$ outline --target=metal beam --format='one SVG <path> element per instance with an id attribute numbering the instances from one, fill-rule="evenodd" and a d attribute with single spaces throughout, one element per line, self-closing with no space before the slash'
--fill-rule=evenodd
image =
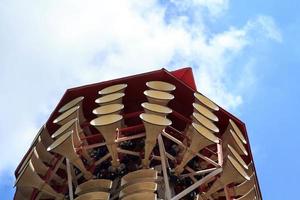
<path id="1" fill-rule="evenodd" d="M 186 195 L 191 192 L 195 189 L 199 187 L 201 185 L 208 181 L 213 177 L 222 172 L 222 168 L 219 168 L 215 170 L 214 171 L 207 175 L 203 178 L 192 185 L 181 192 L 171 199 L 172 200 L 179 200 Z"/>
<path id="2" fill-rule="evenodd" d="M 166 200 L 170 200 L 171 198 L 171 194 L 169 182 L 167 170 L 166 163 L 165 149 L 163 141 L 161 135 L 159 135 L 158 138 L 159 149 L 160 153 L 162 168 L 164 180 L 165 186 L 165 196 Z"/>

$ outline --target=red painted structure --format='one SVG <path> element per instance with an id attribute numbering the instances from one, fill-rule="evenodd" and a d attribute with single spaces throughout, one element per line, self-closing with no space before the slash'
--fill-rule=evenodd
<path id="1" fill-rule="evenodd" d="M 88 137 L 89 144 L 97 143 L 103 140 L 102 136 L 97 131 L 95 128 L 89 125 L 89 121 L 96 117 L 92 112 L 92 110 L 99 106 L 94 102 L 99 96 L 98 91 L 108 86 L 123 83 L 127 83 L 126 94 L 123 99 L 123 103 L 125 106 L 123 113 L 125 120 L 125 122 L 128 127 L 121 130 L 121 134 L 128 136 L 139 132 L 143 129 L 142 122 L 138 116 L 143 110 L 140 104 L 147 101 L 143 91 L 147 89 L 145 84 L 147 81 L 160 80 L 168 82 L 175 85 L 177 89 L 172 93 L 175 97 L 176 101 L 171 101 L 168 106 L 174 111 L 169 117 L 169 118 L 173 123 L 174 130 L 183 131 L 186 125 L 186 123 L 190 121 L 189 117 L 193 111 L 192 103 L 194 102 L 194 97 L 193 95 L 196 90 L 196 86 L 192 70 L 191 68 L 184 68 L 170 72 L 165 69 L 158 70 L 141 74 L 126 77 L 102 82 L 83 86 L 69 89 L 67 90 L 45 124 L 47 129 L 50 134 L 54 133 L 59 127 L 59 126 L 51 122 L 59 115 L 58 109 L 71 100 L 79 96 L 84 96 L 85 98 L 83 104 L 84 115 L 87 120 L 83 126 L 88 126 L 94 135 Z M 238 126 L 244 135 L 247 141 L 246 148 L 250 155 L 247 157 L 243 157 L 247 163 L 253 160 L 249 140 L 247 134 L 246 127 L 244 123 L 234 116 L 220 107 L 219 111 L 215 113 L 220 120 L 215 124 L 219 127 L 221 133 L 223 133 L 226 128 L 229 119 L 232 119 Z M 32 146 L 25 155 L 15 172 L 15 176 L 18 177 L 18 171 L 30 150 Z M 181 138 L 182 136 L 173 132 L 174 137 Z M 259 184 L 257 183 L 259 193 L 260 193 Z"/>

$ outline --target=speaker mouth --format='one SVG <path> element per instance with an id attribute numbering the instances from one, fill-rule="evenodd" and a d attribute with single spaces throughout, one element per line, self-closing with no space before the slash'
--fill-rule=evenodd
<path id="1" fill-rule="evenodd" d="M 118 100 L 125 96 L 125 94 L 123 93 L 111 93 L 113 94 L 109 94 L 101 97 L 95 100 L 95 102 L 99 104 L 103 104 Z"/>
<path id="2" fill-rule="evenodd" d="M 248 169 L 248 166 L 247 165 L 242 158 L 232 146 L 228 144 L 227 147 L 228 149 L 232 154 L 237 161 L 246 169 Z"/>
<path id="3" fill-rule="evenodd" d="M 250 179 L 250 178 L 244 169 L 239 163 L 239 162 L 235 160 L 232 156 L 228 155 L 227 158 L 228 158 L 227 162 L 228 160 L 232 165 L 242 177 L 249 181 Z"/>
<path id="4" fill-rule="evenodd" d="M 171 94 L 166 92 L 154 90 L 145 90 L 144 93 L 146 96 L 154 99 L 163 100 L 170 100 L 174 99 L 174 95 Z"/>
<path id="5" fill-rule="evenodd" d="M 204 126 L 211 131 L 215 133 L 218 133 L 219 132 L 219 128 L 211 121 L 202 115 L 202 114 L 194 112 L 193 115 L 193 116 L 196 120 L 198 122 L 202 125 Z"/>
<path id="6" fill-rule="evenodd" d="M 96 118 L 91 121 L 90 124 L 94 126 L 104 126 L 112 124 L 117 122 L 123 119 L 123 116 L 118 114 L 111 114 L 107 115 L 104 115 Z"/>
<path id="7" fill-rule="evenodd" d="M 246 149 L 237 135 L 231 128 L 230 131 L 230 132 L 237 146 L 237 149 L 238 147 L 240 151 L 247 156 L 248 156 L 248 153 Z"/>
<path id="8" fill-rule="evenodd" d="M 104 115 L 114 113 L 120 111 L 124 108 L 124 105 L 122 104 L 109 104 L 107 105 L 101 106 L 97 108 L 96 107 L 93 111 L 93 114 L 98 115 Z"/>
<path id="9" fill-rule="evenodd" d="M 77 105 L 81 102 L 82 102 L 84 98 L 83 96 L 80 96 L 72 100 L 67 103 L 62 107 L 60 108 L 58 112 L 61 113 L 66 112 L 64 111 L 68 110 L 73 107 Z"/>
<path id="10" fill-rule="evenodd" d="M 62 143 L 69 137 L 72 136 L 70 135 L 74 133 L 73 132 L 72 130 L 64 134 L 53 142 L 47 149 L 47 151 L 51 151 L 61 144 Z"/>
<path id="11" fill-rule="evenodd" d="M 245 138 L 240 130 L 232 119 L 229 119 L 229 122 L 233 128 L 233 129 L 236 134 L 244 144 L 247 144 L 247 142 Z"/>
<path id="12" fill-rule="evenodd" d="M 109 86 L 99 91 L 98 94 L 102 95 L 106 95 L 114 93 L 118 93 L 123 90 L 129 85 L 126 84 L 119 84 L 115 85 Z"/>
<path id="13" fill-rule="evenodd" d="M 207 118 L 215 122 L 218 122 L 219 121 L 217 116 L 215 114 L 205 107 L 197 103 L 193 103 L 193 106 L 196 111 L 200 113 Z"/>
<path id="14" fill-rule="evenodd" d="M 176 88 L 176 86 L 172 84 L 166 82 L 160 81 L 150 81 L 146 83 L 146 86 L 151 89 L 167 92 L 170 92 L 175 90 Z"/>
<path id="15" fill-rule="evenodd" d="M 56 131 L 51 135 L 51 138 L 56 138 L 63 134 L 67 130 L 79 119 L 76 118 L 74 119 L 73 119 L 68 122 L 62 126 Z"/>
<path id="16" fill-rule="evenodd" d="M 172 113 L 172 109 L 168 108 L 168 107 L 157 104 L 147 103 L 149 102 L 145 102 L 141 104 L 144 109 L 154 112 L 164 114 L 168 114 Z"/>
<path id="17" fill-rule="evenodd" d="M 58 123 L 65 119 L 69 116 L 76 112 L 80 107 L 81 106 L 77 106 L 73 107 L 70 109 L 64 112 L 53 121 L 53 123 Z"/>
<path id="18" fill-rule="evenodd" d="M 83 184 L 78 185 L 75 191 L 76 196 L 77 195 L 80 195 L 87 192 L 92 192 L 99 191 L 99 187 L 100 188 L 104 190 L 108 190 L 111 189 L 112 185 L 112 181 L 107 179 L 92 179 L 87 181 L 82 183 Z"/>
<path id="19" fill-rule="evenodd" d="M 194 96 L 196 99 L 197 100 L 206 106 L 210 109 L 214 111 L 219 111 L 219 107 L 213 102 L 208 98 L 197 92 L 196 93 L 195 91 Z"/>
<path id="20" fill-rule="evenodd" d="M 203 126 L 199 124 L 193 122 L 192 125 L 194 129 L 194 131 L 195 129 L 197 133 L 200 134 L 207 139 L 214 143 L 219 143 L 219 138 L 214 135 L 213 133 Z"/>
<path id="21" fill-rule="evenodd" d="M 168 119 L 164 117 L 158 115 L 145 113 L 143 113 L 139 115 L 142 120 L 153 125 L 164 126 L 170 126 L 172 124 L 171 120 Z"/>

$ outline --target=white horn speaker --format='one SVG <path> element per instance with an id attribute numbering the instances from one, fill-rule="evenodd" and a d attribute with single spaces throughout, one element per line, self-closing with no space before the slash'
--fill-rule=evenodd
<path id="1" fill-rule="evenodd" d="M 37 152 L 35 146 L 33 150 L 33 151 L 30 157 L 31 157 L 30 160 L 31 160 L 34 167 L 37 173 L 42 176 L 46 176 L 47 173 L 50 168 L 43 163 L 42 160 L 39 159 L 39 156 Z M 65 180 L 56 174 L 57 173 L 52 172 L 53 174 L 53 181 L 54 179 L 57 183 L 62 184 L 64 181 Z"/>
<path id="2" fill-rule="evenodd" d="M 249 174 L 253 174 L 254 172 L 254 168 L 252 160 L 248 165 L 248 168 L 247 173 Z"/>
<path id="3" fill-rule="evenodd" d="M 101 97 L 95 100 L 95 102 L 101 106 L 107 105 L 110 104 L 122 104 L 122 98 L 126 95 L 123 93 L 111 93 L 113 94 L 109 94 Z"/>
<path id="4" fill-rule="evenodd" d="M 128 185 L 135 183 L 142 182 L 154 182 L 158 177 L 158 173 L 156 170 L 152 169 L 139 169 L 141 170 L 134 171 L 129 173 L 122 177 L 121 182 L 121 186 Z"/>
<path id="5" fill-rule="evenodd" d="M 139 192 L 141 193 L 137 193 L 131 194 L 123 198 L 122 200 L 157 200 L 157 195 L 155 193 L 147 192 Z"/>
<path id="6" fill-rule="evenodd" d="M 16 191 L 14 196 L 14 200 L 26 200 L 30 199 L 32 192 L 33 192 L 33 188 L 29 187 L 16 187 Z"/>
<path id="7" fill-rule="evenodd" d="M 73 131 L 69 131 L 71 132 L 66 133 L 62 136 L 56 140 L 55 140 L 53 144 L 52 144 L 46 149 L 49 151 L 57 153 L 64 157 L 65 157 L 70 160 L 70 162 L 74 164 L 84 175 L 84 176 L 86 179 L 90 179 L 92 176 L 91 172 L 88 171 L 85 167 L 82 161 L 75 151 L 73 144 L 73 139 L 72 137 Z"/>
<path id="8" fill-rule="evenodd" d="M 15 186 L 20 187 L 31 187 L 35 188 L 56 198 L 57 199 L 64 199 L 64 195 L 57 192 L 51 187 L 43 180 L 42 180 L 36 172 L 32 163 L 31 160 L 26 164 L 26 165 L 23 170 L 19 176 L 16 181 Z"/>
<path id="9" fill-rule="evenodd" d="M 145 153 L 143 163 L 144 167 L 149 167 L 150 162 L 149 159 L 151 153 L 156 144 L 156 141 L 158 136 L 162 131 L 164 129 L 168 126 L 169 126 L 173 123 L 170 120 L 164 117 L 157 115 L 143 113 L 139 115 L 142 120 L 145 128 L 146 135 L 145 144 Z"/>
<path id="10" fill-rule="evenodd" d="M 111 155 L 112 159 L 112 166 L 114 167 L 118 167 L 120 163 L 118 159 L 117 144 L 115 141 L 116 139 L 116 129 L 121 127 L 123 117 L 121 115 L 115 114 L 109 114 L 111 115 L 107 115 L 101 116 L 91 121 L 90 124 L 94 126 L 101 133 L 105 140 L 107 148 Z"/>
<path id="11" fill-rule="evenodd" d="M 230 155 L 237 160 L 240 164 L 241 165 L 243 166 L 245 170 L 248 170 L 248 166 L 247 165 L 242 158 L 234 148 L 229 144 L 227 146 L 227 150 L 224 154 L 225 157 L 227 154 Z"/>
<path id="12" fill-rule="evenodd" d="M 59 125 L 63 125 L 70 121 L 71 120 L 77 118 L 79 119 L 79 124 L 80 124 L 85 121 L 85 119 L 83 115 L 83 113 L 80 106 L 75 106 L 64 112 L 56 118 L 53 122 L 54 123 Z"/>
<path id="13" fill-rule="evenodd" d="M 219 109 L 219 107 L 212 101 L 208 98 L 199 93 L 195 92 L 194 95 L 195 99 L 195 103 L 198 103 L 206 107 L 212 111 L 218 111 Z"/>
<path id="14" fill-rule="evenodd" d="M 42 143 L 46 146 L 48 146 L 53 143 L 53 140 L 50 135 L 46 127 L 46 125 L 44 125 L 40 131 L 40 133 L 39 133 Z"/>
<path id="15" fill-rule="evenodd" d="M 214 135 L 213 133 L 203 126 L 199 124 L 193 123 L 192 124 L 193 129 L 188 129 L 193 131 L 187 135 L 191 135 L 191 143 L 189 147 L 186 150 L 184 154 L 180 164 L 175 168 L 175 173 L 178 175 L 182 173 L 186 164 L 195 156 L 195 154 L 205 147 L 212 144 L 216 144 L 219 143 L 219 138 Z"/>
<path id="16" fill-rule="evenodd" d="M 83 96 L 80 96 L 70 101 L 60 108 L 58 112 L 61 113 L 62 113 L 76 106 L 78 106 L 82 107 L 82 103 L 84 98 Z"/>
<path id="17" fill-rule="evenodd" d="M 110 194 L 106 192 L 89 192 L 91 193 L 86 193 L 81 195 L 74 199 L 77 200 L 109 200 L 109 198 Z"/>
<path id="18" fill-rule="evenodd" d="M 160 81 L 150 81 L 146 83 L 146 85 L 149 89 L 162 91 L 167 92 L 171 92 L 175 90 L 176 88 L 176 86 L 172 84 L 166 82 Z"/>
<path id="19" fill-rule="evenodd" d="M 200 124 L 206 128 L 210 131 L 214 133 L 219 133 L 219 129 L 213 122 L 202 115 L 202 114 L 194 112 L 192 115 L 192 118 L 194 122 Z"/>
<path id="20" fill-rule="evenodd" d="M 232 199 L 235 200 L 256 200 L 257 198 L 256 192 L 256 188 L 254 185 L 253 188 L 245 194 L 242 196 L 238 198 Z"/>
<path id="21" fill-rule="evenodd" d="M 75 193 L 76 195 L 80 195 L 91 192 L 98 192 L 100 191 L 105 192 L 110 190 L 112 186 L 112 182 L 111 180 L 103 179 L 92 179 L 87 181 L 83 183 L 82 183 L 76 187 Z"/>
<path id="22" fill-rule="evenodd" d="M 107 105 L 98 107 L 93 110 L 93 114 L 98 115 L 96 116 L 100 116 L 110 114 L 120 114 L 123 109 L 124 109 L 124 105 L 122 104 L 109 104 Z"/>
<path id="23" fill-rule="evenodd" d="M 123 189 L 121 191 L 119 195 L 121 198 L 127 195 L 128 195 L 141 192 L 150 192 L 154 193 L 157 189 L 157 184 L 154 182 L 141 182 L 139 183 L 135 183 L 126 187 Z"/>
<path id="24" fill-rule="evenodd" d="M 223 152 L 226 152 L 227 150 L 227 144 L 229 144 L 241 155 L 248 155 L 248 153 L 245 147 L 242 142 L 234 131 L 228 126 L 226 130 L 222 136 L 223 144 Z"/>
<path id="25" fill-rule="evenodd" d="M 222 167 L 223 167 L 223 170 L 219 178 L 214 182 L 205 195 L 210 195 L 225 187 L 227 185 L 231 183 L 238 183 L 242 182 L 246 180 L 250 180 L 250 178 L 244 169 L 239 163 L 239 162 L 229 155 L 225 158 L 227 158 L 224 163 Z"/>
<path id="26" fill-rule="evenodd" d="M 199 113 L 206 117 L 208 119 L 214 122 L 218 122 L 218 117 L 210 110 L 204 106 L 201 105 L 197 103 L 193 103 L 194 112 Z"/>
<path id="27" fill-rule="evenodd" d="M 124 93 L 126 88 L 127 88 L 127 84 L 116 84 L 118 85 L 113 85 L 105 88 L 99 91 L 98 94 L 102 95 L 106 95 L 114 93 Z"/>
<path id="28" fill-rule="evenodd" d="M 44 162 L 50 165 L 52 164 L 51 162 L 55 157 L 54 155 L 47 151 L 46 147 L 42 143 L 40 138 L 38 138 L 38 140 L 35 146 L 35 147 L 40 159 Z"/>
<path id="29" fill-rule="evenodd" d="M 144 92 L 144 96 L 145 94 L 147 98 L 150 103 L 157 104 L 165 106 L 169 103 L 170 100 L 174 99 L 174 95 L 170 94 L 170 93 L 154 90 L 147 90 L 145 91 Z"/>
<path id="30" fill-rule="evenodd" d="M 147 103 L 149 102 L 145 102 L 140 105 L 144 108 L 145 113 L 159 115 L 159 116 L 166 117 L 168 114 L 172 113 L 172 109 L 168 108 L 168 107 L 157 104 Z"/>
<path id="31" fill-rule="evenodd" d="M 234 129 L 234 131 L 239 138 L 242 142 L 243 144 L 247 144 L 247 142 L 241 131 L 236 124 L 232 119 L 229 119 L 229 126 L 230 126 L 233 131 Z"/>
<path id="32" fill-rule="evenodd" d="M 73 131 L 72 138 L 73 136 L 73 143 L 75 148 L 81 147 L 81 145 L 83 144 L 87 144 L 87 142 L 85 141 L 81 141 L 81 138 L 85 136 L 82 129 L 80 127 L 78 123 L 78 119 L 76 118 L 71 120 L 62 126 L 56 131 L 53 133 L 51 137 L 54 138 L 58 138 L 66 133 L 70 131 Z M 86 149 L 82 148 L 81 148 L 82 154 L 83 157 L 90 163 L 92 160 L 89 153 Z"/>

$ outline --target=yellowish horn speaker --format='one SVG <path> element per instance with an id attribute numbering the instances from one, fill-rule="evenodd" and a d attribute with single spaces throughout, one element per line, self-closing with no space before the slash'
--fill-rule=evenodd
<path id="1" fill-rule="evenodd" d="M 31 195 L 33 191 L 33 188 L 29 187 L 17 187 L 16 190 L 14 197 L 14 200 L 25 200 L 30 199 Z"/>
<path id="2" fill-rule="evenodd" d="M 174 95 L 170 94 L 170 93 L 154 90 L 147 90 L 145 91 L 144 92 L 144 96 L 145 94 L 147 98 L 150 103 L 157 104 L 165 106 L 169 103 L 170 100 L 174 99 Z"/>
<path id="3" fill-rule="evenodd" d="M 230 155 L 237 160 L 240 164 L 241 165 L 243 166 L 245 170 L 248 170 L 248 166 L 247 165 L 242 158 L 238 153 L 232 146 L 228 144 L 227 147 L 227 151 L 223 154 L 226 156 L 227 154 Z"/>
<path id="4" fill-rule="evenodd" d="M 101 97 L 95 100 L 95 102 L 101 106 L 107 105 L 110 104 L 122 104 L 122 98 L 126 95 L 123 93 L 111 93 L 113 94 L 109 94 Z"/>
<path id="5" fill-rule="evenodd" d="M 99 91 L 98 94 L 102 95 L 106 95 L 114 93 L 124 93 L 125 89 L 127 88 L 127 84 L 116 84 L 118 85 L 113 85 L 105 88 Z"/>
<path id="6" fill-rule="evenodd" d="M 232 189 L 233 193 L 233 196 L 242 196 L 244 195 L 253 188 L 254 185 L 255 187 L 255 175 L 254 173 L 250 176 L 250 180 L 249 181 L 247 180 L 241 183 L 236 186 L 235 185 Z M 223 191 L 216 193 L 213 195 L 216 199 L 217 198 L 223 196 L 225 196 L 225 192 Z"/>
<path id="7" fill-rule="evenodd" d="M 230 126 L 233 131 L 234 129 L 234 131 L 239 138 L 242 142 L 243 144 L 247 144 L 247 142 L 241 131 L 236 124 L 232 119 L 229 119 L 229 126 Z"/>
<path id="8" fill-rule="evenodd" d="M 155 193 L 147 192 L 140 192 L 142 193 L 137 193 L 131 194 L 123 198 L 123 200 L 157 200 L 157 195 Z"/>
<path id="9" fill-rule="evenodd" d="M 219 143 L 219 138 L 214 135 L 213 133 L 203 126 L 199 124 L 193 123 L 192 124 L 193 129 L 188 129 L 193 131 L 192 132 L 188 134 L 191 136 L 191 143 L 189 147 L 186 150 L 184 154 L 181 162 L 175 169 L 175 173 L 178 175 L 182 173 L 186 164 L 195 156 L 195 154 L 205 147 L 212 144 L 216 144 Z"/>
<path id="10" fill-rule="evenodd" d="M 193 103 L 194 112 L 199 113 L 206 117 L 208 119 L 214 122 L 218 122 L 218 117 L 210 110 L 204 106 L 197 103 Z"/>
<path id="11" fill-rule="evenodd" d="M 50 135 L 45 125 L 44 125 L 40 131 L 40 133 L 39 133 L 42 143 L 46 146 L 48 146 L 53 143 L 53 140 Z"/>
<path id="12" fill-rule="evenodd" d="M 107 104 L 109 105 L 101 106 L 93 110 L 93 114 L 98 115 L 96 116 L 100 116 L 110 114 L 120 114 L 122 110 L 124 107 L 124 105 L 122 104 Z"/>
<path id="13" fill-rule="evenodd" d="M 225 158 L 227 158 L 224 163 L 223 168 L 223 170 L 219 178 L 215 181 L 207 192 L 206 195 L 210 195 L 216 192 L 221 189 L 227 185 L 231 183 L 238 183 L 242 182 L 246 180 L 250 180 L 250 178 L 244 169 L 239 163 L 239 162 L 229 155 Z"/>
<path id="14" fill-rule="evenodd" d="M 64 195 L 61 194 L 57 192 L 44 181 L 39 176 L 35 171 L 34 167 L 31 161 L 31 159 L 26 165 L 16 181 L 15 186 L 20 187 L 31 187 L 35 188 L 56 198 L 57 199 L 64 199 Z"/>
<path id="15" fill-rule="evenodd" d="M 74 199 L 77 200 L 109 200 L 109 198 L 110 194 L 106 192 L 89 192 L 91 193 L 86 193 L 81 195 Z"/>
<path id="16" fill-rule="evenodd" d="M 219 109 L 219 107 L 212 101 L 208 98 L 199 93 L 195 92 L 194 95 L 195 99 L 195 103 L 198 103 L 204 106 L 212 111 L 218 111 Z"/>
<path id="17" fill-rule="evenodd" d="M 149 158 L 152 151 L 156 144 L 156 141 L 158 136 L 162 131 L 164 129 L 168 126 L 169 126 L 173 123 L 170 120 L 164 117 L 157 115 L 143 113 L 139 115 L 142 120 L 145 128 L 146 135 L 145 144 L 145 153 L 144 157 L 143 162 L 144 167 L 148 167 L 150 163 Z"/>
<path id="18" fill-rule="evenodd" d="M 239 195 L 243 195 L 247 193 L 254 185 L 255 187 L 255 175 L 254 173 L 250 176 L 250 180 L 249 181 L 247 180 L 238 185 L 234 187 L 235 194 L 236 196 Z"/>
<path id="19" fill-rule="evenodd" d="M 35 147 L 40 159 L 44 162 L 50 165 L 52 164 L 51 162 L 55 157 L 54 155 L 47 151 L 46 147 L 42 143 L 40 138 L 38 138 L 38 142 L 36 143 Z"/>
<path id="20" fill-rule="evenodd" d="M 172 84 L 166 82 L 160 81 L 150 81 L 146 83 L 146 84 L 149 89 L 162 91 L 167 92 L 171 92 L 175 90 L 176 88 L 176 86 Z"/>
<path id="21" fill-rule="evenodd" d="M 147 103 L 149 102 L 145 102 L 140 105 L 144 108 L 145 113 L 159 115 L 159 116 L 166 117 L 168 114 L 172 113 L 172 109 L 168 108 L 168 107 L 157 104 Z"/>
<path id="22" fill-rule="evenodd" d="M 112 182 L 111 180 L 103 179 L 91 179 L 77 186 L 75 192 L 76 195 L 80 195 L 91 192 L 97 192 L 101 191 L 103 192 L 108 191 L 110 190 L 112 186 Z"/>
<path id="23" fill-rule="evenodd" d="M 226 152 L 227 148 L 226 149 L 228 143 L 229 144 L 241 155 L 248 155 L 248 153 L 245 147 L 242 142 L 234 131 L 228 126 L 225 132 L 222 137 L 223 143 L 223 151 Z"/>
<path id="24" fill-rule="evenodd" d="M 142 192 L 149 192 L 154 193 L 157 189 L 157 184 L 153 182 L 142 182 L 138 183 L 135 183 L 126 187 L 122 190 L 121 191 L 119 197 L 122 197 L 131 194 Z"/>
<path id="25" fill-rule="evenodd" d="M 81 110 L 81 108 L 80 106 L 76 106 L 64 112 L 56 118 L 53 122 L 54 123 L 59 125 L 63 125 L 70 121 L 71 120 L 77 118 L 79 119 L 79 124 L 80 124 L 85 121 L 85 119 Z"/>
<path id="26" fill-rule="evenodd" d="M 80 96 L 70 101 L 60 108 L 58 112 L 61 113 L 62 113 L 76 106 L 78 106 L 82 107 L 82 103 L 84 98 L 83 96 Z"/>
<path id="27" fill-rule="evenodd" d="M 49 167 L 45 165 L 42 161 L 42 160 L 39 159 L 39 156 L 36 150 L 36 148 L 34 148 L 32 153 L 30 157 L 32 158 L 30 159 L 36 171 L 39 175 L 44 176 L 46 175 L 49 169 Z M 64 179 L 59 176 L 55 173 L 53 173 L 53 179 L 57 182 L 61 184 L 64 182 Z"/>
<path id="28" fill-rule="evenodd" d="M 61 137 L 54 141 L 54 143 L 50 145 L 47 149 L 49 151 L 57 153 L 70 160 L 70 162 L 74 164 L 84 175 L 84 176 L 86 179 L 90 179 L 92 176 L 91 172 L 87 171 L 82 161 L 78 155 L 76 153 L 73 144 L 73 139 L 72 137 L 73 131 L 69 131 L 71 132 L 66 133 L 62 136 Z"/>
<path id="29" fill-rule="evenodd" d="M 256 188 L 254 185 L 253 188 L 241 197 L 233 199 L 234 200 L 256 200 L 257 198 L 256 192 Z"/>
<path id="30" fill-rule="evenodd" d="M 219 132 L 219 128 L 210 120 L 203 116 L 202 114 L 194 112 L 192 115 L 192 118 L 194 122 L 200 124 L 206 128 L 210 131 L 214 133 L 218 133 Z"/>
<path id="31" fill-rule="evenodd" d="M 254 172 L 254 168 L 252 160 L 248 165 L 247 175 L 248 174 L 253 174 Z"/>
<path id="32" fill-rule="evenodd" d="M 154 182 L 158 177 L 158 173 L 156 170 L 152 169 L 139 169 L 141 170 L 134 171 L 129 173 L 122 177 L 121 182 L 121 186 L 124 186 L 125 184 L 129 185 L 134 183 L 143 182 Z"/>
<path id="33" fill-rule="evenodd" d="M 101 116 L 91 121 L 90 124 L 96 127 L 99 132 L 101 133 L 104 138 L 105 139 L 107 148 L 111 155 L 112 159 L 112 166 L 114 167 L 118 167 L 120 163 L 118 159 L 117 144 L 115 141 L 116 139 L 116 129 L 121 127 L 123 117 L 121 115 L 115 114 L 109 114 L 111 115 L 107 115 Z"/>
<path id="34" fill-rule="evenodd" d="M 77 148 L 81 146 L 83 144 L 87 144 L 87 142 L 85 141 L 81 141 L 81 138 L 85 136 L 82 129 L 80 127 L 78 123 L 78 119 L 76 118 L 71 120 L 62 126 L 56 131 L 53 133 L 51 137 L 54 138 L 58 138 L 64 134 L 70 131 L 73 131 L 73 135 L 72 133 L 74 147 Z M 83 148 L 81 149 L 82 153 L 82 156 L 89 162 L 93 161 L 92 160 L 87 150 Z"/>

